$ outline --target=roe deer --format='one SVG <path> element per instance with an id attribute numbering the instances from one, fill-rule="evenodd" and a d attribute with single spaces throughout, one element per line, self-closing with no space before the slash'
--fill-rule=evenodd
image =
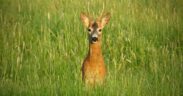
<path id="1" fill-rule="evenodd" d="M 101 16 L 95 21 L 88 17 L 85 13 L 81 13 L 80 16 L 81 20 L 84 25 L 88 30 L 89 49 L 88 54 L 85 59 L 82 66 L 82 78 L 85 84 L 94 86 L 93 85 L 97 84 L 101 85 L 103 82 L 105 78 L 106 72 L 106 70 L 103 57 L 101 48 L 102 30 L 107 23 L 109 22 L 110 18 L 110 13 L 103 14 L 102 16 Z"/>

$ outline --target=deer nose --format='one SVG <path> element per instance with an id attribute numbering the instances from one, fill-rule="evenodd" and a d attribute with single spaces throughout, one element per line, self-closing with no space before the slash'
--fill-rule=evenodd
<path id="1" fill-rule="evenodd" d="M 96 42 L 98 39 L 98 35 L 97 34 L 93 34 L 91 40 L 92 38 L 92 41 Z"/>
<path id="2" fill-rule="evenodd" d="M 96 37 L 92 37 L 92 41 L 96 42 L 97 40 L 98 42 L 98 38 Z"/>

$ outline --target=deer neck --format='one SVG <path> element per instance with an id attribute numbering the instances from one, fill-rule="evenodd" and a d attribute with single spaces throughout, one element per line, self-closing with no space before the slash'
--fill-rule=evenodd
<path id="1" fill-rule="evenodd" d="M 90 42 L 89 47 L 89 57 L 94 58 L 98 59 L 97 58 L 99 59 L 101 57 L 102 57 L 101 44 L 101 42 L 99 42 L 92 44 Z"/>

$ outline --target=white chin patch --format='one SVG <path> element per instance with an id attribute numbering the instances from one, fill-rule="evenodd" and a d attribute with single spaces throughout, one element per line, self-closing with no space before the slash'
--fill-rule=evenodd
<path id="1" fill-rule="evenodd" d="M 92 41 L 93 44 L 98 42 L 96 41 Z"/>

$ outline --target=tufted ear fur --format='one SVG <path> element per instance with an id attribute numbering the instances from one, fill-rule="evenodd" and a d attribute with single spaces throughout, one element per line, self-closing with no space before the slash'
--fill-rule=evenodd
<path id="1" fill-rule="evenodd" d="M 89 25 L 89 18 L 86 14 L 82 12 L 80 15 L 81 20 L 85 27 L 88 27 Z"/>
<path id="2" fill-rule="evenodd" d="M 101 23 L 101 27 L 103 28 L 109 21 L 111 16 L 110 13 L 106 13 L 104 14 L 98 19 Z"/>

